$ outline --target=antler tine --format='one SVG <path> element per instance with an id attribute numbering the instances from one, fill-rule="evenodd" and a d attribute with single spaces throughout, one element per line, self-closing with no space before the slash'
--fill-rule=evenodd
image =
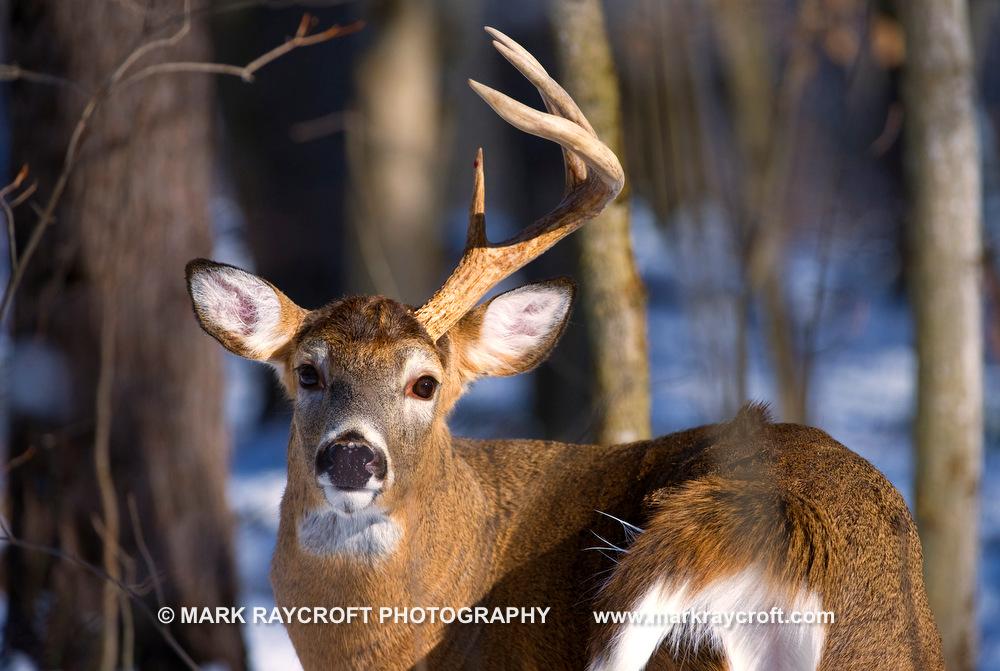
<path id="1" fill-rule="evenodd" d="M 537 88 L 550 112 L 568 119 L 579 125 L 596 137 L 596 133 L 591 125 L 570 95 L 554 80 L 549 75 L 542 65 L 523 47 L 503 33 L 488 26 L 485 30 L 494 37 L 494 47 Z"/>
<path id="2" fill-rule="evenodd" d="M 563 117 L 579 125 L 596 138 L 596 132 L 570 95 L 556 82 L 548 74 L 542 65 L 526 50 L 513 40 L 498 30 L 489 27 L 485 30 L 494 37 L 493 46 L 536 87 L 550 113 Z M 568 192 L 574 184 L 584 179 L 586 173 L 584 161 L 564 148 L 563 153 L 567 168 L 566 174 L 567 182 L 566 187 Z"/>
<path id="3" fill-rule="evenodd" d="M 470 223 L 466 247 L 456 269 L 431 300 L 416 312 L 416 316 L 433 339 L 437 340 L 493 287 L 601 212 L 620 192 L 624 183 L 624 172 L 615 154 L 598 139 L 591 126 L 570 96 L 555 82 L 529 53 L 506 35 L 487 28 L 496 39 L 494 45 L 539 91 L 550 113 L 533 109 L 491 88 L 470 80 L 470 85 L 503 119 L 520 130 L 557 143 L 563 148 L 567 171 L 567 192 L 561 203 L 551 212 L 506 241 L 494 244 L 488 241 L 485 234 L 485 199 L 482 151 L 478 152 L 475 166 L 475 185 L 470 212 Z"/>
<path id="4" fill-rule="evenodd" d="M 624 175 L 617 157 L 595 135 L 568 119 L 536 110 L 480 83 L 470 80 L 470 86 L 506 121 L 520 130 L 557 143 L 583 160 L 590 169 L 598 171 L 607 179 L 620 182 L 618 185 L 619 191 L 624 181 Z"/>

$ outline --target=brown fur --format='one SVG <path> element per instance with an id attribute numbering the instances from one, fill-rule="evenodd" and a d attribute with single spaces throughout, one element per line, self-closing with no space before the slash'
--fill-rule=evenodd
<path id="1" fill-rule="evenodd" d="M 348 298 L 303 316 L 280 320 L 287 342 L 276 362 L 291 397 L 297 396 L 293 368 L 299 361 L 322 355 L 325 375 L 353 390 L 352 403 L 367 407 L 374 421 L 392 410 L 402 353 L 420 348 L 440 364 L 443 374 L 433 421 L 426 428 L 386 425 L 398 479 L 378 500 L 404 534 L 393 554 L 375 559 L 309 553 L 298 542 L 298 524 L 304 513 L 327 505 L 314 479 L 315 435 L 332 420 L 297 402 L 288 449 L 288 478 L 272 572 L 277 602 L 282 606 L 374 606 L 422 606 L 551 607 L 544 624 L 292 624 L 287 628 L 305 669 L 468 668 L 580 669 L 612 640 L 615 628 L 594 625 L 593 610 L 630 610 L 653 582 L 669 574 L 698 586 L 759 566 L 775 597 L 788 599 L 803 588 L 814 589 L 837 618 L 827 634 L 821 669 L 943 668 L 938 635 L 928 608 L 921 575 L 921 550 L 912 520 L 899 494 L 872 466 L 815 428 L 771 423 L 761 406 L 746 406 L 730 424 L 708 426 L 628 445 L 596 446 L 527 441 L 452 439 L 444 420 L 468 381 L 496 371 L 470 369 L 466 353 L 480 336 L 484 308 L 477 308 L 435 344 L 407 308 L 387 298 Z M 718 651 L 680 649 L 686 669 L 724 669 Z M 517 373 L 537 363 L 554 345 L 562 326 L 521 361 Z M 669 650 L 661 647 L 649 668 L 677 668 Z M 598 537 L 629 551 L 615 556 L 589 549 L 602 544 Z M 602 512 L 645 529 L 633 539 L 623 526 Z"/>
<path id="2" fill-rule="evenodd" d="M 650 576 L 661 575 L 666 565 L 672 573 L 700 587 L 753 565 L 764 565 L 768 583 L 787 600 L 803 585 L 822 593 L 824 610 L 835 612 L 836 620 L 828 631 L 821 669 L 916 669 L 943 668 L 939 638 L 923 589 L 919 540 L 904 500 L 886 479 L 867 462 L 818 430 L 798 425 L 771 425 L 759 407 L 747 406 L 729 426 L 708 431 L 707 439 L 669 473 L 666 483 L 647 497 L 646 525 L 603 590 L 598 610 L 627 610 L 635 603 Z M 596 650 L 614 633 L 607 626 L 591 642 Z M 662 651 L 656 661 L 664 668 L 674 668 Z"/>

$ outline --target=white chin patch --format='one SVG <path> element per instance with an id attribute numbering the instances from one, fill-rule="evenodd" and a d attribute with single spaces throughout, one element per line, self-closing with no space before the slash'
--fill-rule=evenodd
<path id="1" fill-rule="evenodd" d="M 321 510 L 308 512 L 299 520 L 298 535 L 300 546 L 307 552 L 318 555 L 341 555 L 369 561 L 384 557 L 392 553 L 397 546 L 402 535 L 400 527 L 379 506 L 371 504 L 370 499 L 367 505 L 357 513 L 347 514 L 332 510 Z M 351 497 L 368 492 L 348 492 Z"/>
<path id="2" fill-rule="evenodd" d="M 376 496 L 383 488 L 383 482 L 371 475 L 363 487 L 355 489 L 343 489 L 332 484 L 329 475 L 325 474 L 317 475 L 317 483 L 323 491 L 324 496 L 336 515 L 350 516 L 362 511 L 372 504 Z"/>
<path id="3" fill-rule="evenodd" d="M 353 490 L 344 490 L 323 482 L 321 477 L 322 490 L 326 499 L 335 513 L 344 517 L 349 517 L 363 511 L 371 505 L 379 489 L 368 488 Z"/>

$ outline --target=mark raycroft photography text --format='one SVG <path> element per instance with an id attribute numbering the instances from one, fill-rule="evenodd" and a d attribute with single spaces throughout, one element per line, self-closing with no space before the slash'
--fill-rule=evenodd
<path id="1" fill-rule="evenodd" d="M 487 608 L 483 607 L 373 607 L 369 606 L 325 607 L 276 607 L 271 608 L 263 607 L 182 607 L 179 614 L 182 624 L 334 624 L 364 623 L 387 624 L 459 623 L 466 624 L 545 624 L 550 608 L 528 607 Z M 720 612 L 691 610 L 680 612 L 594 611 L 593 616 L 598 625 L 606 623 L 657 626 L 676 624 L 709 624 L 725 626 L 755 624 L 834 624 L 835 614 L 829 611 L 793 611 L 787 614 L 782 608 L 775 607 L 768 611 L 750 611 Z M 175 618 L 174 610 L 168 607 L 159 609 L 158 615 L 161 623 L 170 624 Z"/>
<path id="2" fill-rule="evenodd" d="M 593 615 L 598 624 L 608 623 L 657 626 L 680 624 L 708 624 L 725 626 L 755 624 L 834 624 L 835 614 L 829 611 L 793 611 L 787 614 L 782 608 L 775 607 L 768 611 L 751 611 L 719 612 L 690 610 L 678 612 L 614 611 L 594 611 Z"/>
<path id="3" fill-rule="evenodd" d="M 508 607 L 504 608 L 468 607 L 406 607 L 337 606 L 333 607 L 216 607 L 181 607 L 180 612 L 181 624 L 342 624 L 355 623 L 396 624 L 449 623 L 456 622 L 467 624 L 544 624 L 551 607 Z M 172 608 L 164 607 L 157 612 L 160 622 L 170 624 L 176 616 Z"/>

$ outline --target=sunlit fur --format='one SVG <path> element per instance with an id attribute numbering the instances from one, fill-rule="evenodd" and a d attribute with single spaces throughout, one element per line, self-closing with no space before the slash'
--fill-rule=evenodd
<path id="1" fill-rule="evenodd" d="M 344 623 L 329 627 L 291 623 L 287 630 L 305 669 L 511 668 L 676 669 L 942 669 L 940 641 L 923 591 L 920 542 L 905 504 L 894 488 L 869 464 L 817 429 L 772 423 L 763 407 L 748 405 L 731 421 L 627 445 L 591 446 L 524 440 L 471 441 L 450 436 L 446 416 L 470 382 L 487 375 L 510 375 L 531 369 L 551 351 L 568 320 L 574 289 L 565 279 L 539 283 L 495 298 L 468 313 L 435 343 L 407 307 L 384 297 L 346 298 L 309 313 L 299 308 L 266 283 L 242 277 L 227 290 L 244 291 L 237 301 L 280 301 L 278 321 L 262 308 L 252 325 L 227 317 L 218 292 L 191 290 L 202 327 L 232 351 L 274 365 L 295 407 L 288 446 L 288 485 L 284 496 L 271 577 L 279 606 L 550 608 L 544 624 Z M 595 624 L 593 611 L 673 608 L 750 609 L 771 606 L 834 611 L 836 624 L 802 629 L 627 629 L 625 625 Z M 351 430 L 387 455 L 387 477 L 343 498 L 316 469 L 317 452 L 326 440 Z M 412 380 L 426 373 L 441 383 L 430 399 L 418 399 L 409 391 Z M 303 364 L 315 366 L 323 384 L 300 389 L 294 369 Z M 191 286 L 198 288 L 202 273 L 233 273 L 201 260 L 188 269 Z M 247 328 L 268 344 L 266 353 L 246 346 Z"/>

